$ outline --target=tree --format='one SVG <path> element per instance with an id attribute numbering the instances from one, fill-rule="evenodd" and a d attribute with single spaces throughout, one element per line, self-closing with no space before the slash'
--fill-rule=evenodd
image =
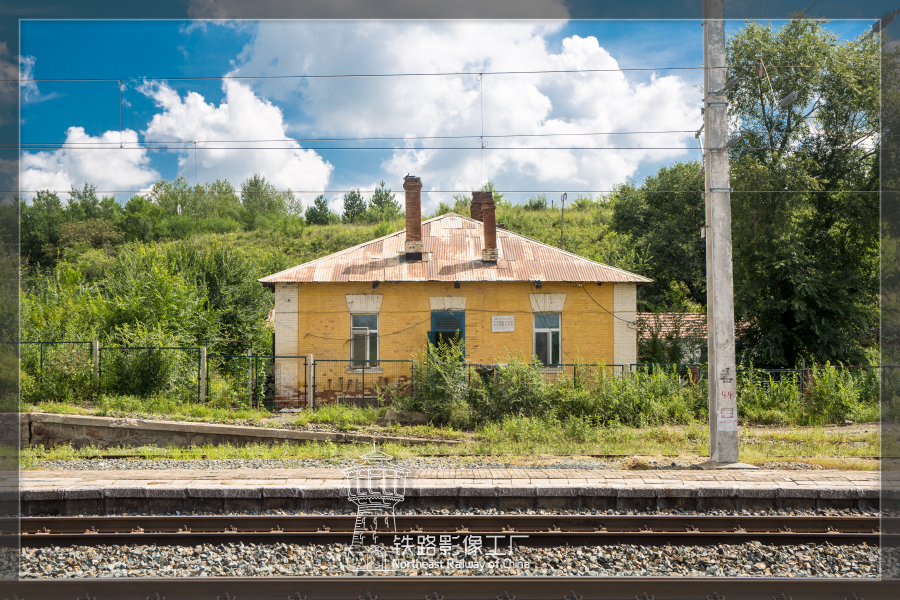
<path id="1" fill-rule="evenodd" d="M 164 230 L 160 227 L 166 215 L 164 208 L 154 202 L 151 198 L 135 195 L 126 202 L 124 209 L 124 218 L 122 228 L 126 241 L 131 242 L 137 241 L 142 242 L 148 242 L 159 238 Z"/>
<path id="2" fill-rule="evenodd" d="M 100 200 L 100 218 L 118 227 L 124 215 L 124 210 L 121 204 L 117 201 L 115 197 L 105 196 Z"/>
<path id="3" fill-rule="evenodd" d="M 545 210 L 549 208 L 549 204 L 545 193 L 540 193 L 533 197 L 529 197 L 526 202 L 524 206 L 525 210 Z"/>
<path id="4" fill-rule="evenodd" d="M 493 202 L 498 207 L 510 208 L 511 204 L 506 198 L 505 194 L 496 190 L 495 185 L 493 181 L 489 181 L 482 185 L 479 191 L 488 191 L 492 192 Z"/>
<path id="5" fill-rule="evenodd" d="M 881 330 L 880 335 L 881 365 L 900 365 L 900 192 L 900 111 L 900 46 L 893 42 L 882 51 L 882 150 L 881 163 L 885 169 L 881 172 L 882 186 L 881 295 Z M 883 378 L 884 386 L 882 416 L 897 422 L 897 416 L 900 412 L 900 391 L 897 384 L 896 368 L 895 373 L 885 372 Z"/>
<path id="6" fill-rule="evenodd" d="M 706 288 L 705 241 L 700 238 L 700 231 L 705 219 L 704 204 L 699 187 L 703 185 L 698 175 L 699 163 L 692 161 L 661 168 L 656 175 L 649 177 L 638 187 L 632 182 L 619 186 L 611 197 L 613 210 L 612 229 L 617 232 L 627 234 L 641 255 L 638 272 L 654 280 L 639 290 L 639 310 L 663 311 L 682 310 L 696 310 L 706 304 Z"/>
<path id="7" fill-rule="evenodd" d="M 343 201 L 343 213 L 340 219 L 345 223 L 353 223 L 360 219 L 366 211 L 367 207 L 365 200 L 358 189 L 352 190 L 344 194 Z"/>
<path id="8" fill-rule="evenodd" d="M 58 245 L 65 220 L 65 211 L 58 196 L 47 190 L 38 191 L 31 204 L 21 203 L 21 254 L 31 263 L 40 267 L 49 267 L 56 263 L 55 256 L 48 256 L 45 252 L 45 248 L 54 248 Z"/>
<path id="9" fill-rule="evenodd" d="M 471 216 L 471 202 L 472 198 L 470 194 L 453 194 L 454 205 L 451 211 L 464 216 Z"/>
<path id="10" fill-rule="evenodd" d="M 161 208 L 164 214 L 177 215 L 179 205 L 184 215 L 194 217 L 200 216 L 195 209 L 193 199 L 194 195 L 190 184 L 184 176 L 180 176 L 176 179 L 169 181 L 163 179 L 154 183 L 149 194 L 149 198 L 153 204 Z"/>
<path id="11" fill-rule="evenodd" d="M 314 200 L 313 204 L 307 207 L 305 213 L 305 219 L 307 224 L 312 225 L 326 225 L 338 219 L 336 215 L 330 211 L 324 195 L 320 195 Z"/>
<path id="12" fill-rule="evenodd" d="M 62 254 L 63 258 L 67 259 L 85 252 L 90 249 L 102 250 L 107 255 L 115 255 L 115 248 L 122 240 L 122 233 L 109 222 L 99 219 L 87 219 L 82 221 L 71 221 L 64 224 L 57 247 L 52 248 L 52 255 Z"/>
<path id="13" fill-rule="evenodd" d="M 733 218 L 736 320 L 745 324 L 739 339 L 739 351 L 759 364 L 793 366 L 804 358 L 861 364 L 866 358 L 862 346 L 877 326 L 878 194 L 878 165 L 873 136 L 877 132 L 879 108 L 877 36 L 841 42 L 821 21 L 799 19 L 775 28 L 750 22 L 728 42 L 729 77 L 737 77 L 739 82 L 730 95 L 733 126 L 742 130 L 742 141 L 732 149 Z M 795 102 L 781 108 L 781 100 L 796 91 Z"/>
<path id="14" fill-rule="evenodd" d="M 285 197 L 270 183 L 261 175 L 255 174 L 241 184 L 241 201 L 249 216 L 249 226 L 255 227 L 257 221 L 260 216 L 267 216 L 280 215 L 286 213 Z"/>
<path id="15" fill-rule="evenodd" d="M 97 219 L 102 216 L 102 212 L 99 199 L 97 198 L 95 185 L 84 183 L 81 190 L 71 186 L 70 195 L 67 205 L 66 211 L 69 218 L 73 220 L 80 220 Z"/>
<path id="16" fill-rule="evenodd" d="M 285 213 L 292 216 L 303 217 L 304 215 L 304 211 L 302 199 L 298 197 L 289 189 L 283 193 L 285 200 Z"/>
<path id="17" fill-rule="evenodd" d="M 374 192 L 368 207 L 367 216 L 367 220 L 374 222 L 389 221 L 399 219 L 403 213 L 400 204 L 395 200 L 395 196 L 390 189 L 386 189 L 383 179 Z"/>

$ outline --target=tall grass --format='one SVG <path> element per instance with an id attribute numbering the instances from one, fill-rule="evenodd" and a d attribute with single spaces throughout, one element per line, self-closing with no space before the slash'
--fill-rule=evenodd
<path id="1" fill-rule="evenodd" d="M 708 391 L 706 378 L 697 378 L 676 368 L 656 365 L 625 375 L 603 365 L 581 365 L 576 367 L 577 377 L 559 376 L 548 382 L 548 374 L 559 374 L 536 363 L 529 364 L 513 357 L 492 372 L 480 372 L 464 363 L 460 345 L 447 344 L 430 348 L 426 356 L 417 357 L 412 366 L 414 384 L 412 396 L 395 398 L 394 403 L 398 410 L 422 412 L 428 415 L 433 423 L 469 429 L 490 423 L 500 423 L 511 417 L 558 423 L 570 435 L 578 438 L 583 427 L 595 425 L 617 425 L 639 427 L 706 422 L 708 413 Z M 874 370 L 849 370 L 828 364 L 811 369 L 805 387 L 799 376 L 791 374 L 776 380 L 763 370 L 741 369 L 738 384 L 738 412 L 745 423 L 792 425 L 819 425 L 852 421 L 873 421 L 878 419 L 878 377 Z"/>

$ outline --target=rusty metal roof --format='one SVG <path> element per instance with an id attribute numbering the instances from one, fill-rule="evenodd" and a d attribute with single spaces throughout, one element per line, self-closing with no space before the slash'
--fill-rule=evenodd
<path id="1" fill-rule="evenodd" d="M 706 339 L 707 318 L 705 314 L 693 312 L 679 313 L 660 313 L 640 312 L 636 314 L 636 321 L 640 340 L 649 340 L 655 335 L 660 338 L 695 339 Z"/>
<path id="2" fill-rule="evenodd" d="M 404 255 L 405 230 L 347 249 L 260 279 L 260 283 L 361 282 L 441 281 L 448 282 L 500 281 L 650 283 L 650 279 L 581 257 L 504 229 L 497 229 L 498 260 L 496 264 L 484 264 L 481 260 L 483 245 L 483 222 L 453 213 L 448 213 L 422 223 L 423 261 L 407 262 Z"/>

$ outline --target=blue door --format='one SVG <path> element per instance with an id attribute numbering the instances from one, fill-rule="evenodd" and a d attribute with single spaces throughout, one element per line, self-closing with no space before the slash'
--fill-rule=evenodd
<path id="1" fill-rule="evenodd" d="M 428 339 L 430 343 L 436 346 L 441 343 L 449 343 L 457 339 L 463 342 L 464 348 L 465 332 L 465 312 L 432 312 L 431 317 L 431 331 L 428 332 Z"/>

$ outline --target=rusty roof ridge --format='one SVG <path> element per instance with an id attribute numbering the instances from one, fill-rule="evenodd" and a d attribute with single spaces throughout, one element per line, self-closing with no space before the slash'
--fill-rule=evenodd
<path id="1" fill-rule="evenodd" d="M 642 279 L 648 283 L 653 282 L 653 280 L 628 271 L 587 258 L 564 250 L 512 231 L 498 228 L 497 233 L 504 236 L 511 235 L 542 246 L 556 252 L 560 252 L 576 259 L 589 262 L 621 273 L 630 276 Z M 453 213 L 447 213 L 441 216 L 454 215 L 480 224 L 481 222 L 474 219 Z"/>
<path id="2" fill-rule="evenodd" d="M 579 261 L 584 261 L 639 280 L 634 283 L 651 283 L 653 280 L 637 274 L 578 255 L 514 232 L 504 229 L 497 229 L 498 235 L 504 237 L 513 236 L 544 247 L 552 251 L 561 253 Z M 331 260 L 366 246 L 397 236 L 405 235 L 405 229 L 371 240 L 366 241 L 349 248 L 333 253 L 270 275 L 256 280 L 260 283 L 275 283 L 274 279 L 300 269 L 307 268 L 325 260 Z M 422 222 L 423 226 L 432 222 L 451 217 L 461 218 L 483 227 L 482 221 L 452 212 L 448 212 Z M 473 259 L 473 263 L 478 261 Z"/>

